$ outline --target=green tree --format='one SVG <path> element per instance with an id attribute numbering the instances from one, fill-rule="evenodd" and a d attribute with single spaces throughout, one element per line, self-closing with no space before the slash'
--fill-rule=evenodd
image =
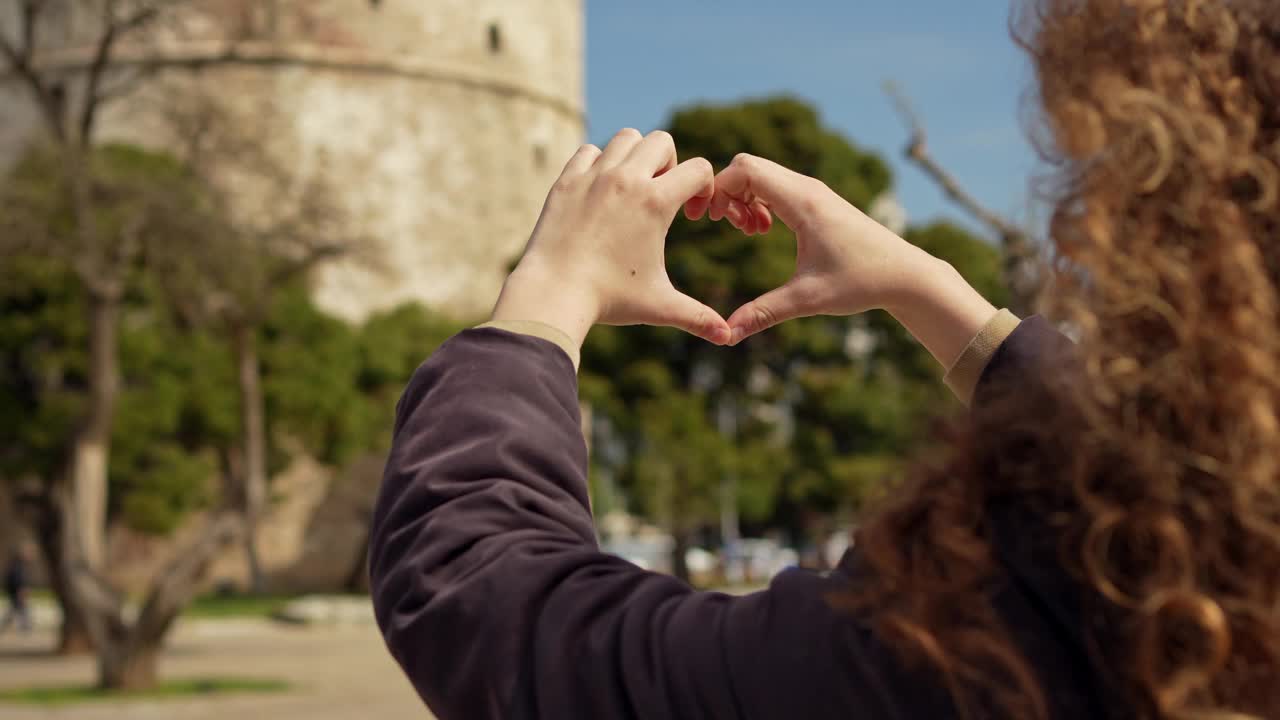
<path id="1" fill-rule="evenodd" d="M 69 426 L 55 480 L 61 485 L 47 498 L 58 502 L 49 524 L 57 524 L 60 537 L 53 572 L 61 577 L 58 584 L 70 588 L 70 566 L 79 563 L 95 569 L 102 563 L 111 434 L 118 380 L 118 320 L 126 278 L 139 250 L 141 237 L 156 214 L 141 212 L 157 196 L 137 193 L 133 180 L 153 173 L 139 173 L 136 163 L 107 163 L 96 139 L 97 122 L 105 106 L 151 72 L 138 72 L 129 77 L 116 77 L 115 52 L 120 42 L 136 42 L 158 23 L 166 22 L 182 3 L 165 0 L 143 0 L 127 3 L 108 2 L 89 10 L 70 0 L 13 3 L 0 20 L 0 66 L 25 92 L 38 114 L 46 162 L 40 164 L 35 190 L 53 191 L 22 199 L 57 203 L 62 208 L 53 227 L 43 227 L 43 221 L 53 216 L 37 212 L 34 222 L 9 202 L 0 211 L 0 223 L 11 226 L 0 232 L 0 257 L 12 258 L 14 242 L 34 241 L 36 247 L 73 258 L 72 269 L 86 297 L 87 392 L 76 421 Z M 107 628 L 84 608 L 64 596 L 60 648 L 65 652 L 79 652 L 106 636 Z M 83 39 L 90 58 L 83 71 L 69 75 L 64 68 L 37 59 L 64 35 L 73 16 L 75 33 Z"/>
<path id="2" fill-rule="evenodd" d="M 41 262 L 63 282 L 74 282 L 78 287 L 58 291 L 80 299 L 73 307 L 83 314 L 78 374 L 69 375 L 79 383 L 74 415 L 60 430 L 66 434 L 55 443 L 59 459 L 54 467 L 46 467 L 42 478 L 37 528 L 64 611 L 60 648 L 73 652 L 101 642 L 112 632 L 115 603 L 96 581 L 104 543 L 110 450 L 120 386 L 120 332 L 132 277 L 148 247 L 176 231 L 172 219 L 185 217 L 182 209 L 199 202 L 198 192 L 172 157 L 121 145 L 108 145 L 83 154 L 79 171 L 69 174 L 65 146 L 40 144 L 29 150 L 6 180 L 0 200 L 0 214 L 8 228 L 0 236 L 0 254 L 8 264 Z"/>
<path id="3" fill-rule="evenodd" d="M 199 509 L 221 509 L 234 485 L 240 418 L 233 348 L 223 334 L 186 324 L 144 265 L 133 272 L 122 296 L 120 343 L 120 387 L 113 419 L 109 520 L 148 533 L 166 536 Z M 301 282 L 277 292 L 262 332 L 268 434 L 277 469 L 287 463 L 290 453 L 305 452 L 338 466 L 362 453 L 386 451 L 396 398 L 418 364 L 459 326 L 411 304 L 375 316 L 358 328 L 317 310 Z M 65 259 L 19 255 L 0 267 L 0 434 L 0 480 L 33 490 L 40 504 L 60 463 L 63 440 L 85 402 L 84 291 Z M 102 663 L 136 683 L 154 672 L 155 654 L 171 622 L 195 591 L 204 563 L 228 538 L 201 542 L 175 552 L 175 560 L 146 590 L 142 616 L 132 622 L 124 616 L 119 594 L 95 581 L 94 587 L 105 596 L 94 600 L 114 609 L 103 620 L 111 633 L 97 651 L 113 655 Z M 352 573 L 363 571 L 362 551 Z"/>
<path id="4" fill-rule="evenodd" d="M 620 445 L 624 450 L 595 462 L 617 477 L 644 512 L 662 521 L 676 539 L 675 570 L 683 569 L 682 553 L 696 530 L 714 525 L 727 504 L 747 520 L 767 521 L 802 535 L 806 508 L 829 514 L 854 507 L 893 471 L 918 434 L 922 419 L 950 403 L 930 355 L 884 312 L 849 318 L 811 318 L 786 323 L 730 349 L 717 348 L 673 330 L 658 328 L 595 328 L 584 346 L 582 392 L 611 437 L 598 439 L 597 445 Z M 825 127 L 814 109 L 795 99 L 776 98 L 725 106 L 699 106 L 676 112 L 668 126 L 683 157 L 703 156 L 722 169 L 740 152 L 763 156 L 820 179 L 855 206 L 865 209 L 891 187 L 891 174 L 882 160 Z M 725 313 L 788 280 L 795 268 L 794 234 L 779 222 L 766 236 L 746 237 L 725 223 L 678 218 L 668 237 L 667 266 L 676 287 Z M 998 253 L 950 224 L 910 231 L 907 239 L 954 263 L 996 301 L 1000 297 Z"/>

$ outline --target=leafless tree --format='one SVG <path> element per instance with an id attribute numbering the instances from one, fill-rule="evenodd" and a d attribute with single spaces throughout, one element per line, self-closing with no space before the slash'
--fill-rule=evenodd
<path id="1" fill-rule="evenodd" d="M 1037 243 L 1025 227 L 986 207 L 967 191 L 958 179 L 938 162 L 929 150 L 927 132 L 917 112 L 901 89 L 892 82 L 886 82 L 884 88 L 911 133 L 909 141 L 904 150 L 904 156 L 940 187 L 947 197 L 994 233 L 1000 239 L 1004 260 L 1004 280 L 1010 292 L 1012 309 L 1019 314 L 1028 314 L 1035 311 L 1044 277 L 1043 260 Z"/>

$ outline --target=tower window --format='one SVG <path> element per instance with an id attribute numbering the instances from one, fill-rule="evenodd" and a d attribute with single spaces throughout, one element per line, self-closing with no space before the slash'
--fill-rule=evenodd
<path id="1" fill-rule="evenodd" d="M 502 52 L 503 40 L 501 30 L 497 23 L 491 23 L 488 28 L 488 43 L 491 53 L 496 54 Z"/>

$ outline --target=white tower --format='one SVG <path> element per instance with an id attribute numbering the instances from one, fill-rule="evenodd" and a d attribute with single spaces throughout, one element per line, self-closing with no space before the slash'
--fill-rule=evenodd
<path id="1" fill-rule="evenodd" d="M 118 46 L 120 66 L 159 66 L 158 76 L 111 104 L 101 118 L 100 140 L 164 145 L 152 93 L 184 83 L 248 116 L 270 106 L 284 118 L 269 140 L 296 162 L 296 173 L 326 172 L 362 233 L 377 239 L 381 259 L 377 272 L 349 262 L 329 266 L 317 279 L 317 300 L 328 309 L 353 320 L 410 299 L 473 317 L 492 305 L 509 262 L 517 255 L 562 164 L 583 139 L 584 14 L 581 0 L 193 0 L 175 24 Z M 0 77 L 0 171 L 14 160 L 38 123 L 36 113 L 16 79 Z M 87 63 L 90 51 L 73 26 L 62 26 L 47 35 L 62 39 L 40 62 L 58 64 L 72 74 Z"/>

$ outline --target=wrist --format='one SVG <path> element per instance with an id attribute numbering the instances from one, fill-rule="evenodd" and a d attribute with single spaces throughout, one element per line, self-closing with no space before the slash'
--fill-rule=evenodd
<path id="1" fill-rule="evenodd" d="M 880 308 L 897 317 L 914 314 L 940 302 L 948 287 L 958 281 L 964 282 L 952 265 L 899 238 L 902 251 L 893 264 L 896 269 L 896 277 L 887 290 Z"/>
<path id="2" fill-rule="evenodd" d="M 587 283 L 573 280 L 571 273 L 559 272 L 535 262 L 522 261 L 508 277 L 491 316 L 492 322 L 536 322 L 552 327 L 565 334 L 576 347 L 580 348 L 587 334 L 600 315 L 599 303 Z"/>
<path id="3" fill-rule="evenodd" d="M 913 246 L 916 256 L 907 263 L 909 277 L 895 298 L 885 308 L 923 344 L 944 368 L 950 368 L 969 343 L 998 310 L 972 287 L 952 265 Z"/>

